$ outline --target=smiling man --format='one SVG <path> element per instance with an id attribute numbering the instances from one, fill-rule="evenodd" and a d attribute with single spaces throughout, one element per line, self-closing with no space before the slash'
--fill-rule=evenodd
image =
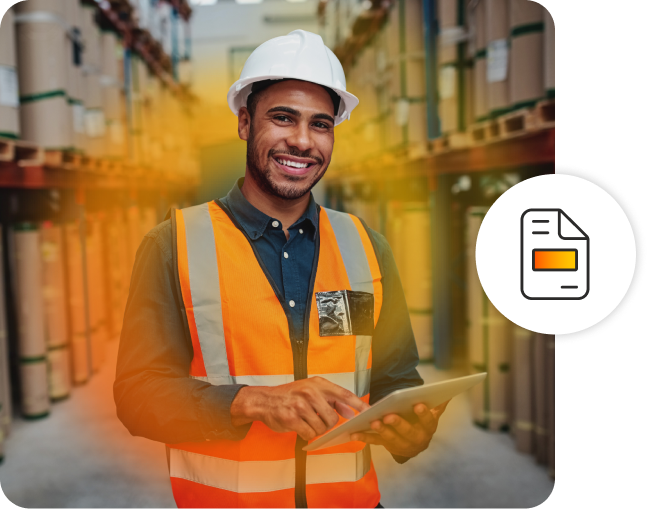
<path id="1" fill-rule="evenodd" d="M 395 390 L 422 384 L 417 372 L 418 356 L 400 281 L 388 242 L 356 217 L 318 206 L 310 191 L 327 171 L 333 152 L 335 126 L 346 119 L 359 101 L 346 90 L 342 65 L 317 35 L 299 30 L 260 45 L 249 58 L 238 81 L 232 87 L 227 99 L 238 120 L 239 137 L 248 143 L 245 175 L 224 198 L 186 209 L 171 211 L 170 218 L 148 233 L 138 251 L 123 325 L 114 393 L 119 417 L 132 434 L 165 443 L 174 498 L 179 507 L 380 507 L 380 494 L 368 443 L 385 447 L 400 464 L 427 448 L 445 406 L 432 409 L 417 404 L 418 421 L 412 423 L 395 414 L 372 423 L 373 433 L 358 433 L 352 442 L 306 454 L 303 447 L 310 441 Z"/>

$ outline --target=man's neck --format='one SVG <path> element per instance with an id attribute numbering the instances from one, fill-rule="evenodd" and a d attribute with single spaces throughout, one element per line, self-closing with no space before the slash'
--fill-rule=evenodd
<path id="1" fill-rule="evenodd" d="M 288 228 L 298 220 L 304 213 L 308 207 L 310 196 L 310 192 L 295 200 L 285 200 L 269 194 L 263 191 L 256 183 L 246 169 L 246 176 L 241 191 L 248 202 L 260 211 L 271 217 L 278 219 L 281 223 L 287 238 L 289 237 Z"/>

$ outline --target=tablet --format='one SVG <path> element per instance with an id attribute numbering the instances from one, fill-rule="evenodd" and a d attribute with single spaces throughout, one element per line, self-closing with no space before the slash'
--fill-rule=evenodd
<path id="1" fill-rule="evenodd" d="M 412 408 L 417 404 L 424 403 L 430 408 L 438 406 L 486 379 L 487 372 L 472 375 L 425 385 L 416 387 L 398 390 L 386 396 L 366 410 L 360 413 L 353 418 L 324 434 L 303 448 L 306 451 L 313 451 L 346 443 L 351 441 L 350 437 L 352 433 L 370 431 L 370 423 L 389 414 L 398 414 L 411 421 L 417 417 Z"/>

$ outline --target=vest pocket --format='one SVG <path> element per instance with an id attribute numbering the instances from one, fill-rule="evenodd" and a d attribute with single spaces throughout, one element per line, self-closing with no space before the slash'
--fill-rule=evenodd
<path id="1" fill-rule="evenodd" d="M 321 337 L 330 336 L 340 336 L 359 335 L 372 336 L 374 328 L 374 297 L 372 293 L 346 290 L 322 292 L 316 292 L 316 302 L 319 319 L 319 332 Z"/>

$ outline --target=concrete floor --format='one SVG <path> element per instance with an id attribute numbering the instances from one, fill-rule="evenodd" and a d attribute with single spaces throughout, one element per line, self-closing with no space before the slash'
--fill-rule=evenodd
<path id="1" fill-rule="evenodd" d="M 15 504 L 24 507 L 175 507 L 169 484 L 164 451 L 162 444 L 131 436 L 116 418 L 111 395 L 117 344 L 116 340 L 110 345 L 106 367 L 86 385 L 73 390 L 72 398 L 54 405 L 49 418 L 34 423 L 16 419 L 6 446 L 5 462 L 0 468 L 0 483 L 5 495 Z M 535 464 L 532 458 L 515 452 L 512 441 L 507 435 L 488 433 L 471 425 L 467 397 L 458 397 L 450 404 L 428 451 L 403 465 L 397 465 L 384 449 L 373 447 L 373 455 L 382 493 L 382 504 L 387 507 L 533 507 L 544 501 L 551 493 L 553 485 L 545 470 Z M 436 372 L 431 366 L 422 366 L 421 374 L 428 381 L 436 381 L 456 374 Z"/>

